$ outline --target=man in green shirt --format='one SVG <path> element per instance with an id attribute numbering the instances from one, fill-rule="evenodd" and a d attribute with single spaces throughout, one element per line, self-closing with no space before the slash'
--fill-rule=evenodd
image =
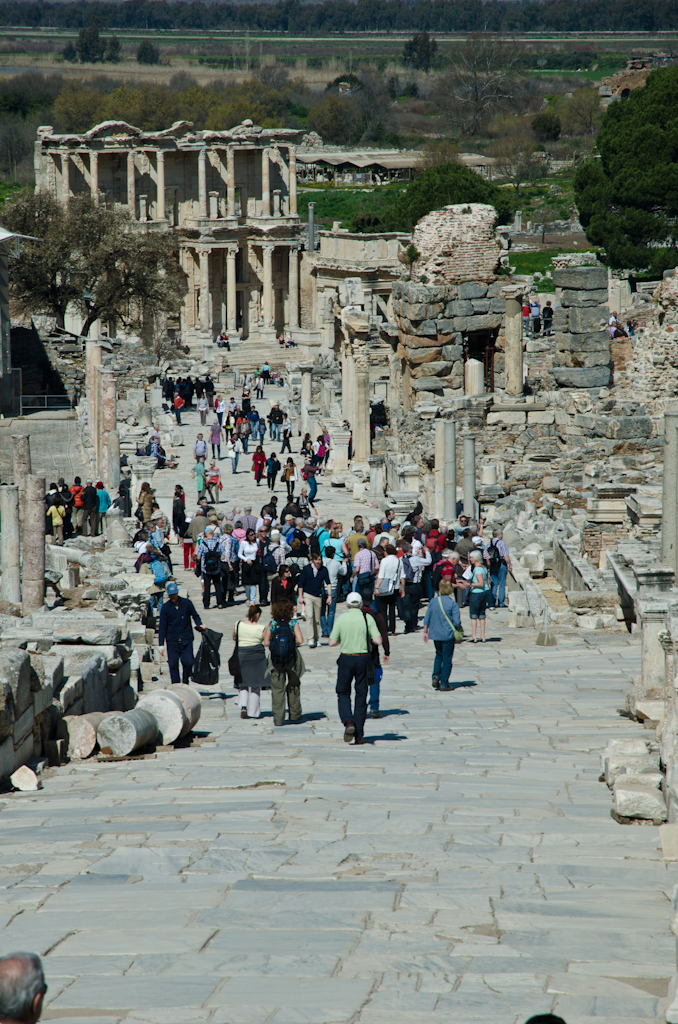
<path id="1" fill-rule="evenodd" d="M 382 639 L 374 618 L 361 612 L 362 599 L 359 593 L 350 593 L 347 598 L 348 611 L 336 620 L 329 641 L 330 646 L 340 645 L 336 691 L 338 699 L 338 712 L 345 729 L 343 740 L 349 744 L 353 738 L 356 745 L 364 744 L 364 726 L 367 708 L 368 678 L 368 667 L 372 657 L 371 644 L 379 645 Z M 353 709 L 351 699 L 351 685 L 354 681 L 355 696 Z"/>

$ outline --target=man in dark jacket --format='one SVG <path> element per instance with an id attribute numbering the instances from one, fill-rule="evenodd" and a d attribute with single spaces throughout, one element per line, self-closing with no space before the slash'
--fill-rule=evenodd
<path id="1" fill-rule="evenodd" d="M 176 684 L 180 682 L 178 662 L 181 661 L 183 672 L 183 684 L 188 685 L 194 660 L 192 619 L 199 630 L 203 629 L 201 620 L 193 604 L 189 599 L 179 597 L 177 583 L 169 582 L 166 589 L 169 600 L 163 603 L 159 621 L 159 644 L 162 656 L 167 656 L 171 682 Z"/>
<path id="2" fill-rule="evenodd" d="M 88 479 L 81 496 L 83 512 L 82 525 L 82 536 L 95 536 L 97 532 L 98 508 L 98 498 L 96 490 L 91 479 Z"/>

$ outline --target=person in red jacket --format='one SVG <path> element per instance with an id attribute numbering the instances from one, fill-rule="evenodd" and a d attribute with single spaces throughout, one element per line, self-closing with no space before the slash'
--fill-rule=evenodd
<path id="1" fill-rule="evenodd" d="M 69 488 L 74 500 L 72 521 L 76 536 L 82 534 L 83 516 L 83 506 L 82 495 L 84 488 L 81 483 L 81 477 L 75 476 L 73 485 Z"/>
<path id="2" fill-rule="evenodd" d="M 253 455 L 252 461 L 256 484 L 259 486 L 266 469 L 266 456 L 261 445 L 258 445 Z"/>

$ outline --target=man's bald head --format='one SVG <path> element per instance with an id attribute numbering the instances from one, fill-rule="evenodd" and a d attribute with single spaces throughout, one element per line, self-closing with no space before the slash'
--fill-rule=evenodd
<path id="1" fill-rule="evenodd" d="M 41 1015 L 43 998 L 47 989 L 40 959 L 36 954 L 23 952 L 16 952 L 0 958 L 0 1020 L 5 1024 L 36 1024 Z"/>

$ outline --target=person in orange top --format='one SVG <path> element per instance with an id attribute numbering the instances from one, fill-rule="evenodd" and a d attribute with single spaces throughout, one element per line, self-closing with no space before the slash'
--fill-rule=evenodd
<path id="1" fill-rule="evenodd" d="M 82 533 L 83 517 L 83 506 L 82 495 L 84 488 L 81 483 L 81 477 L 75 476 L 73 485 L 69 488 L 74 499 L 74 505 L 73 509 L 72 522 L 76 536 Z"/>
<path id="2" fill-rule="evenodd" d="M 256 483 L 259 486 L 266 468 L 266 456 L 261 445 L 258 445 L 256 449 L 252 460 Z"/>

